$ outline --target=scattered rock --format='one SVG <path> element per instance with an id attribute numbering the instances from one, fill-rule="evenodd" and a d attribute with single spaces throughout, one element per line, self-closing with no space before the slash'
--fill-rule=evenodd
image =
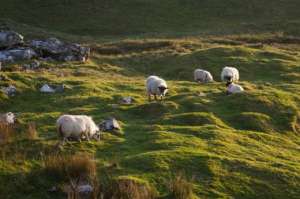
<path id="1" fill-rule="evenodd" d="M 7 113 L 1 114 L 0 115 L 0 123 L 10 124 L 14 124 L 16 120 L 16 117 L 14 113 L 10 112 Z"/>
<path id="2" fill-rule="evenodd" d="M 3 49 L 10 48 L 19 45 L 23 43 L 23 39 L 24 37 L 18 33 L 17 33 L 13 31 L 0 31 L 0 48 Z"/>
<path id="3" fill-rule="evenodd" d="M 54 59 L 50 57 L 47 57 L 43 58 L 45 57 L 40 57 L 39 59 L 46 62 L 50 62 L 55 61 Z"/>
<path id="4" fill-rule="evenodd" d="M 79 193 L 88 194 L 92 192 L 93 191 L 93 187 L 91 185 L 87 184 L 86 185 L 82 185 L 78 186 L 78 191 Z"/>
<path id="5" fill-rule="evenodd" d="M 25 60 L 29 60 L 37 56 L 37 55 L 33 49 L 29 48 L 15 48 L 17 49 L 13 49 L 0 51 L 0 62 L 11 62 Z"/>
<path id="6" fill-rule="evenodd" d="M 122 130 L 118 122 L 115 118 L 112 117 L 108 119 L 103 121 L 103 122 L 98 125 L 101 130 L 104 131 L 111 131 L 117 134 L 123 134 L 122 131 Z"/>
<path id="7" fill-rule="evenodd" d="M 31 63 L 29 64 L 24 64 L 23 67 L 25 70 L 35 70 L 39 68 L 41 64 L 40 63 L 39 61 L 35 60 Z"/>
<path id="8" fill-rule="evenodd" d="M 81 61 L 86 62 L 90 54 L 90 48 L 86 47 L 82 47 L 81 45 L 77 44 L 71 44 L 65 43 L 56 38 L 48 38 L 50 39 L 42 40 L 35 40 L 31 41 L 30 46 L 31 47 L 36 50 L 40 57 L 50 57 L 56 60 L 61 61 Z"/>
<path id="9" fill-rule="evenodd" d="M 2 91 L 8 96 L 15 96 L 16 92 L 17 91 L 15 86 L 10 85 L 7 87 L 2 87 Z"/>
<path id="10" fill-rule="evenodd" d="M 121 104 L 127 104 L 128 105 L 133 103 L 133 98 L 129 96 L 127 97 L 123 97 L 121 100 Z"/>
<path id="11" fill-rule="evenodd" d="M 45 84 L 40 88 L 40 92 L 47 93 L 53 93 L 56 91 L 54 89 L 47 84 Z"/>
<path id="12" fill-rule="evenodd" d="M 28 44 L 24 45 L 23 36 L 13 31 L 0 31 L 0 62 L 13 62 L 23 60 L 28 60 L 37 57 L 45 61 L 54 61 L 52 60 L 61 61 L 79 61 L 86 62 L 90 55 L 90 47 L 84 47 L 78 44 L 74 43 L 65 43 L 55 38 L 51 38 L 44 40 L 31 40 Z M 25 68 L 29 68 L 26 64 Z"/>
<path id="13" fill-rule="evenodd" d="M 85 184 L 81 185 L 78 185 L 75 190 L 76 190 L 76 192 L 80 194 L 87 195 L 91 193 L 92 193 L 93 189 L 93 187 L 89 184 Z M 69 193 L 73 191 L 72 187 L 69 185 L 65 185 L 62 187 L 62 191 L 66 193 Z"/>
<path id="14" fill-rule="evenodd" d="M 57 192 L 58 190 L 59 189 L 55 186 L 52 187 L 47 191 L 52 192 Z"/>

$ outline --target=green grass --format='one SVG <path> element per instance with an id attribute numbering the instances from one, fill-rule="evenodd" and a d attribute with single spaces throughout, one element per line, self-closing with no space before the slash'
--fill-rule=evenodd
<path id="1" fill-rule="evenodd" d="M 27 72 L 16 70 L 1 72 L 7 78 L 0 85 L 14 84 L 19 92 L 13 99 L 0 94 L 0 112 L 10 111 L 19 113 L 20 127 L 17 138 L 8 144 L 1 146 L 0 157 L 0 198 L 29 198 L 64 198 L 64 196 L 47 192 L 53 185 L 59 184 L 54 177 L 47 175 L 43 161 L 45 155 L 54 153 L 58 137 L 55 128 L 55 121 L 63 113 L 91 115 L 97 123 L 110 116 L 116 117 L 121 123 L 125 136 L 117 136 L 106 132 L 100 142 L 69 143 L 65 146 L 62 153 L 71 154 L 86 152 L 95 156 L 99 175 L 108 170 L 116 177 L 127 176 L 150 184 L 158 190 L 161 198 L 168 198 L 168 184 L 177 172 L 184 172 L 193 184 L 195 194 L 200 198 L 300 198 L 300 141 L 299 136 L 300 78 L 300 46 L 298 41 L 299 5 L 298 1 L 261 1 L 241 2 L 236 0 L 226 1 L 136 1 L 95 1 L 95 6 L 85 1 L 71 0 L 69 6 L 55 1 L 43 1 L 31 0 L 24 4 L 17 0 L 5 1 L 1 4 L 0 18 L 29 37 L 42 37 L 55 36 L 73 41 L 79 41 L 91 45 L 93 49 L 92 58 L 86 63 L 42 63 L 42 70 Z M 170 89 L 164 102 L 148 102 L 144 85 L 146 77 L 153 73 L 166 79 Z M 240 70 L 241 83 L 246 93 L 226 96 L 224 83 L 220 82 L 220 71 L 226 65 L 234 65 Z M 210 70 L 216 82 L 204 85 L 193 82 L 193 70 L 198 67 Z M 59 84 L 63 83 L 70 88 L 64 93 L 44 94 L 37 92 L 43 83 Z M 27 122 L 36 122 L 39 139 L 29 141 L 25 136 L 24 127 Z M 115 107 L 122 96 L 131 96 L 135 99 L 133 105 L 122 105 Z M 109 164 L 118 162 L 118 167 L 109 169 Z M 17 69 L 22 63 L 9 66 Z"/>

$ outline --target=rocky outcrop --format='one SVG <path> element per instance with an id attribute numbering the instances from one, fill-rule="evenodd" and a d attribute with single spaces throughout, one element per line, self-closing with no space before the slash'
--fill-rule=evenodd
<path id="1" fill-rule="evenodd" d="M 12 62 L 25 60 L 29 60 L 33 58 L 37 57 L 37 55 L 34 50 L 30 48 L 25 48 L 21 47 L 13 49 L 5 50 L 0 51 L 0 62 Z"/>
<path id="2" fill-rule="evenodd" d="M 22 35 L 13 31 L 0 31 L 0 49 L 5 49 L 21 45 L 24 41 L 22 40 L 24 39 Z"/>
<path id="3" fill-rule="evenodd" d="M 68 44 L 61 41 L 55 38 L 48 38 L 50 39 L 42 40 L 34 40 L 30 42 L 29 46 L 37 52 L 39 56 L 45 58 L 50 57 L 56 60 L 61 61 L 79 61 L 86 62 L 90 54 L 90 48 L 86 47 L 82 47 L 81 45 L 77 44 Z"/>
<path id="4" fill-rule="evenodd" d="M 79 45 L 81 44 L 63 42 L 56 38 L 51 38 L 43 40 L 35 40 L 24 42 L 23 36 L 18 33 L 11 31 L 0 31 L 0 62 L 12 62 L 25 60 L 29 60 L 35 58 L 40 59 L 44 61 L 50 60 L 61 61 L 77 61 L 86 62 L 90 55 L 90 48 Z"/>

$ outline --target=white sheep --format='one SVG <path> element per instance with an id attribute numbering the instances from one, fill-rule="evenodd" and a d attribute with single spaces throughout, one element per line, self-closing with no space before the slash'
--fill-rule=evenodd
<path id="1" fill-rule="evenodd" d="M 100 138 L 99 129 L 91 117 L 84 115 L 63 115 L 58 118 L 56 125 L 58 133 L 62 139 L 63 143 L 69 139 L 67 138 L 74 138 L 80 141 L 83 136 L 89 141 L 91 137 L 92 138 L 99 140 Z"/>
<path id="2" fill-rule="evenodd" d="M 227 88 L 227 94 L 229 94 L 240 93 L 244 91 L 243 87 L 237 84 L 230 82 L 229 82 L 226 84 Z"/>
<path id="3" fill-rule="evenodd" d="M 222 71 L 221 76 L 222 81 L 231 82 L 235 82 L 239 81 L 239 72 L 236 68 L 232 67 L 231 67 L 225 66 L 227 67 L 224 67 Z"/>
<path id="4" fill-rule="evenodd" d="M 213 81 L 213 77 L 210 72 L 209 72 L 205 70 L 200 69 L 196 69 L 194 72 L 194 79 L 195 81 L 201 83 L 199 82 L 206 83 L 211 82 Z"/>
<path id="5" fill-rule="evenodd" d="M 9 124 L 14 124 L 16 119 L 15 114 L 11 112 L 7 112 L 9 113 L 0 114 L 0 123 Z"/>
<path id="6" fill-rule="evenodd" d="M 154 95 L 154 99 L 157 100 L 157 95 L 160 96 L 161 101 L 164 95 L 165 96 L 168 91 L 168 88 L 166 83 L 165 80 L 162 79 L 156 76 L 149 76 L 146 81 L 146 89 L 148 96 L 149 101 L 151 101 L 151 95 Z"/>

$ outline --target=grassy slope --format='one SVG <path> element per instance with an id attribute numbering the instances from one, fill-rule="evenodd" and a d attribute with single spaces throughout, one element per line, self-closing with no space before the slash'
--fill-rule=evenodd
<path id="1" fill-rule="evenodd" d="M 1 0 L 0 16 L 44 28 L 73 34 L 93 36 L 99 38 L 105 37 L 126 36 L 131 36 L 135 37 L 143 34 L 155 36 L 172 35 L 176 36 L 180 35 L 184 36 L 188 35 L 209 34 L 227 34 L 249 32 L 260 32 L 279 31 L 291 34 L 299 34 L 299 19 L 300 15 L 298 11 L 300 4 L 297 0 L 275 1 L 265 0 L 240 1 L 234 0 L 189 0 L 185 1 L 179 0 L 172 1 L 166 0 L 155 0 L 151 1 L 141 0 L 132 0 L 128 1 L 114 0 L 93 0 L 89 1 L 83 0 L 69 0 L 65 1 L 57 0 L 50 1 L 28 0 L 25 5 L 22 0 Z"/>
<path id="2" fill-rule="evenodd" d="M 298 198 L 300 194 L 300 158 L 298 130 L 299 104 L 300 48 L 298 44 L 277 44 L 258 47 L 244 43 L 233 45 L 242 40 L 257 40 L 262 42 L 275 36 L 250 36 L 222 37 L 206 39 L 202 38 L 124 41 L 108 44 L 96 43 L 91 61 L 85 64 L 73 63 L 68 64 L 54 63 L 43 64 L 44 70 L 29 73 L 19 72 L 5 72 L 9 82 L 15 84 L 19 90 L 19 94 L 10 100 L 1 95 L 0 108 L 1 112 L 8 111 L 21 112 L 21 122 L 33 121 L 37 122 L 40 139 L 35 141 L 17 140 L 7 147 L 0 161 L 0 198 L 54 198 L 46 190 L 54 184 L 55 180 L 43 173 L 40 151 L 48 151 L 57 141 L 54 124 L 56 119 L 61 113 L 84 114 L 92 115 L 97 122 L 112 115 L 122 122 L 125 133 L 125 137 L 118 137 L 107 133 L 100 143 L 73 143 L 65 147 L 65 151 L 74 153 L 85 151 L 95 154 L 100 169 L 104 169 L 108 163 L 114 160 L 120 162 L 120 167 L 113 170 L 114 176 L 124 175 L 135 176 L 149 181 L 159 189 L 162 194 L 166 193 L 166 181 L 174 172 L 184 170 L 189 176 L 193 176 L 196 193 L 202 198 Z M 81 5 L 83 1 L 74 1 L 66 13 L 62 13 L 63 7 L 53 1 L 45 6 L 40 6 L 43 2 L 30 0 L 27 5 L 18 6 L 16 0 L 5 3 L 0 15 L 19 21 L 61 32 L 53 34 L 72 40 L 75 38 L 66 34 L 92 35 L 96 41 L 103 36 L 113 35 L 125 37 L 135 35 L 140 38 L 141 33 L 157 33 L 157 37 L 178 34 L 183 35 L 203 33 L 234 33 L 231 28 L 235 27 L 236 32 L 249 33 L 242 22 L 255 23 L 251 30 L 265 32 L 269 29 L 298 35 L 297 27 L 287 23 L 297 23 L 296 0 L 287 5 L 279 1 L 263 1 L 269 3 L 270 11 L 265 11 L 262 3 L 252 5 L 258 9 L 255 16 L 237 1 L 225 1 L 234 7 L 226 6 L 224 13 L 222 7 L 228 4 L 208 1 L 187 1 L 176 1 L 171 5 L 164 1 L 158 6 L 155 1 L 137 1 L 99 2 L 95 12 L 89 12 L 93 17 L 78 22 L 72 13 L 85 13 L 86 9 L 91 9 L 90 5 Z M 207 85 L 198 85 L 192 81 L 192 72 L 197 65 L 211 71 L 218 82 L 221 69 L 225 64 L 238 66 L 242 79 L 241 83 L 246 89 L 246 93 L 241 95 L 225 96 L 223 83 L 217 82 Z M 164 103 L 147 103 L 144 89 L 144 77 L 153 73 L 163 76 L 170 84 L 170 93 Z M 73 88 L 62 94 L 46 95 L 35 92 L 43 82 L 63 83 Z M 135 104 L 113 108 L 112 104 L 117 103 L 120 96 L 133 96 L 136 100 Z M 17 25 L 17 29 L 24 31 L 28 35 L 33 35 L 27 26 Z M 174 18 L 183 7 L 191 11 L 180 17 Z M 150 10 L 142 17 L 137 17 L 141 11 L 137 7 Z M 35 29 L 34 34 L 46 36 L 40 29 Z M 204 92 L 206 96 L 199 97 L 198 92 Z M 77 14 L 82 20 L 86 17 L 82 14 Z M 42 9 L 28 9 L 34 6 Z M 273 25 L 265 27 L 266 22 Z M 167 6 L 170 12 L 164 12 Z M 132 13 L 129 17 L 126 12 Z"/>

